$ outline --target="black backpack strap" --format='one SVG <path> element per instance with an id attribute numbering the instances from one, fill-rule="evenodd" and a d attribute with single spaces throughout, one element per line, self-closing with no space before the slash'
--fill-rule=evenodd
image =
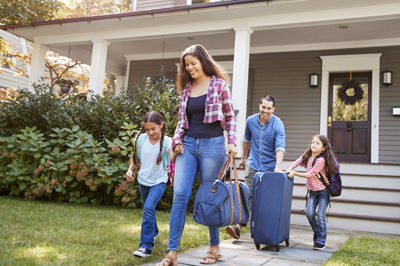
<path id="1" fill-rule="evenodd" d="M 304 213 L 306 211 L 307 205 L 308 200 L 309 190 L 307 190 L 307 193 L 305 197 L 306 201 L 305 208 L 302 210 L 299 211 L 302 213 Z"/>
<path id="2" fill-rule="evenodd" d="M 331 208 L 331 204 L 330 202 L 331 198 L 330 191 L 330 185 L 327 184 L 324 179 L 321 173 L 317 173 L 317 177 L 322 184 L 326 187 L 328 194 L 328 198 L 329 208 Z M 322 156 L 316 156 L 313 161 L 312 166 L 314 166 L 316 162 L 316 160 L 320 157 Z M 329 213 L 329 210 L 328 211 Z"/>
<path id="3" fill-rule="evenodd" d="M 329 191 L 330 185 L 327 185 L 321 173 L 317 173 L 317 177 L 322 184 L 323 182 L 323 184 Z M 321 157 L 321 155 L 320 157 L 319 155 L 315 157 L 313 161 L 312 166 L 314 166 L 316 162 L 317 159 Z"/>

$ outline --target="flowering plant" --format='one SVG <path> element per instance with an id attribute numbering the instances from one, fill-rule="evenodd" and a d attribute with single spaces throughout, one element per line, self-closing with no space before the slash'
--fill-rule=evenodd
<path id="1" fill-rule="evenodd" d="M 359 83 L 355 80 L 347 80 L 341 84 L 341 87 L 337 89 L 337 94 L 339 98 L 339 99 L 347 105 L 352 105 L 360 101 L 363 97 L 364 92 Z"/>

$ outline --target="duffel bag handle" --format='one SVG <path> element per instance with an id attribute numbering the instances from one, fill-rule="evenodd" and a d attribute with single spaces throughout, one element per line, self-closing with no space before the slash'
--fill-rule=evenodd
<path id="1" fill-rule="evenodd" d="M 229 224 L 232 224 L 234 217 L 234 206 L 233 202 L 232 183 L 232 171 L 234 174 L 234 182 L 238 200 L 239 212 L 239 221 L 243 220 L 242 219 L 242 215 L 241 198 L 239 183 L 238 176 L 235 159 L 232 155 L 233 154 L 229 153 L 217 177 L 217 179 L 218 179 L 222 181 L 226 174 L 228 168 L 230 167 L 231 172 L 230 179 L 230 191 L 231 211 L 231 219 Z"/>
<path id="2" fill-rule="evenodd" d="M 232 167 L 233 165 L 234 175 L 234 179 L 237 196 L 239 209 L 239 220 L 237 221 L 241 221 L 242 219 L 242 214 L 241 197 L 239 183 L 238 175 L 236 166 L 235 157 L 233 157 L 230 153 L 231 161 L 232 159 L 231 163 L 230 168 L 231 166 L 231 174 L 232 172 Z M 230 224 L 232 224 L 233 220 L 233 211 L 231 211 L 232 215 Z M 233 198 L 232 201 L 231 203 L 233 203 Z M 233 207 L 233 204 L 232 205 Z"/>

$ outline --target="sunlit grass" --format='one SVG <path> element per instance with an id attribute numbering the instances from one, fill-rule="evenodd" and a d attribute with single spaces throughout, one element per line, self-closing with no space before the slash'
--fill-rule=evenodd
<path id="1" fill-rule="evenodd" d="M 0 196 L 0 265 L 26 266 L 35 265 L 138 265 L 161 259 L 167 252 L 170 212 L 157 212 L 157 221 L 160 232 L 153 250 L 153 256 L 146 258 L 136 258 L 132 254 L 138 247 L 140 238 L 141 222 L 142 214 L 140 209 L 126 209 L 119 207 L 84 205 L 38 201 L 31 201 L 19 198 Z M 201 246 L 208 245 L 209 241 L 208 228 L 194 222 L 192 216 L 187 216 L 185 228 L 180 247 L 180 253 Z M 229 238 L 228 234 L 222 228 L 221 233 L 221 240 Z M 244 232 L 248 232 L 248 228 L 244 228 Z"/>
<path id="2" fill-rule="evenodd" d="M 333 255 L 323 266 L 370 266 L 374 265 L 391 266 L 396 266 L 400 265 L 400 239 L 393 239 L 361 238 L 354 237 L 350 239 L 336 252 Z"/>

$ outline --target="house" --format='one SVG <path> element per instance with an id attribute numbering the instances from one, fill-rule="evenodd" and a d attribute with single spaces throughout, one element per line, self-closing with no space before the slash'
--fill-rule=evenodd
<path id="1" fill-rule="evenodd" d="M 287 140 L 284 169 L 306 149 L 313 135 L 320 133 L 328 136 L 340 161 L 344 189 L 341 197 L 332 200 L 332 207 L 329 211 L 328 227 L 400 234 L 400 49 L 400 2 L 396 0 L 284 0 L 266 1 L 255 0 L 221 1 L 194 5 L 191 1 L 134 0 L 136 7 L 133 12 L 49 21 L 35 22 L 29 27 L 14 25 L 0 27 L 33 42 L 33 54 L 30 81 L 34 81 L 44 70 L 45 51 L 49 49 L 91 65 L 89 88 L 101 95 L 104 71 L 115 76 L 117 90 L 123 86 L 133 91 L 135 83 L 141 83 L 144 76 L 151 76 L 161 73 L 174 78 L 181 52 L 190 45 L 199 43 L 205 46 L 215 59 L 226 67 L 232 76 L 232 92 L 235 109 L 239 110 L 237 117 L 237 134 L 242 137 L 246 116 L 258 112 L 259 98 L 270 93 L 276 100 L 276 115 L 281 118 L 285 125 Z M 307 224 L 307 220 L 300 211 L 304 206 L 304 180 L 295 179 L 291 223 L 296 224 Z M 357 89 L 345 91 L 344 97 L 353 102 L 362 94 L 362 101 L 345 105 L 338 97 L 338 90 L 343 82 L 348 80 L 359 82 L 361 91 Z M 153 3 L 154 9 L 138 8 L 145 3 Z M 239 155 L 242 148 L 239 142 Z"/>
<path id="2" fill-rule="evenodd" d="M 13 88 L 28 88 L 28 76 L 18 76 L 14 75 L 15 71 L 14 67 L 6 65 L 0 66 L 0 89 L 7 90 Z M 0 36 L 10 44 L 13 51 L 20 51 L 23 53 L 27 53 L 32 51 L 32 48 L 25 39 L 17 36 L 9 32 L 0 29 Z M 18 68 L 29 73 L 29 69 L 30 65 L 21 62 L 16 58 L 11 55 L 6 55 L 10 57 L 14 65 Z"/>
<path id="3" fill-rule="evenodd" d="M 7 57 L 11 58 L 14 66 L 4 65 L 0 67 L 0 99 L 8 99 L 8 95 L 12 94 L 18 89 L 27 88 L 29 87 L 30 65 L 9 54 Z M 13 52 L 20 52 L 23 54 L 31 54 L 33 49 L 30 43 L 23 38 L 6 31 L 0 29 L 0 36 L 9 43 Z M 88 72 L 84 66 L 77 68 L 73 68 L 68 71 L 70 76 L 64 78 L 69 80 L 80 88 L 84 88 L 88 86 Z M 62 69 L 70 61 L 67 57 L 59 56 L 53 53 L 47 53 L 46 57 L 48 64 L 55 66 L 59 65 Z M 49 68 L 46 67 L 42 76 L 44 77 L 43 82 L 49 84 L 51 75 Z M 16 68 L 21 71 L 16 74 Z M 23 71 L 27 75 L 21 74 Z M 57 84 L 57 89 L 60 89 Z M 54 69 L 57 70 L 58 66 Z"/>

